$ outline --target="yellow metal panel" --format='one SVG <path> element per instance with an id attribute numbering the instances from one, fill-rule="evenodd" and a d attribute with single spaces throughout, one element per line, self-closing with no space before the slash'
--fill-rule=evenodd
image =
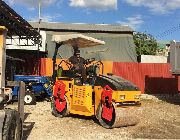
<path id="1" fill-rule="evenodd" d="M 94 114 L 94 112 L 87 112 L 75 110 L 70 110 L 71 115 L 72 114 L 76 114 L 84 116 L 93 116 Z"/>
<path id="2" fill-rule="evenodd" d="M 113 91 L 113 100 L 116 102 L 132 102 L 130 101 L 134 102 L 132 101 L 137 102 L 141 100 L 136 98 L 137 97 L 139 97 L 141 93 L 141 91 Z M 121 96 L 123 96 L 124 94 L 125 98 L 126 99 L 121 100 L 120 97 Z"/>
<path id="3" fill-rule="evenodd" d="M 2 87 L 0 88 L 5 87 L 5 74 L 6 60 L 6 38 L 7 28 L 6 30 L 5 26 L 0 26 L 0 87 Z M 3 93 L 4 91 L 0 89 L 0 94 L 5 94 Z"/>
<path id="4" fill-rule="evenodd" d="M 101 86 L 96 86 L 94 87 L 95 97 L 95 115 L 97 112 L 98 106 L 101 100 L 101 96 L 103 89 Z"/>
<path id="5" fill-rule="evenodd" d="M 84 115 L 86 116 L 90 116 L 94 114 L 94 109 L 92 105 L 92 86 L 74 86 L 73 91 L 72 102 L 70 112 L 74 114 Z"/>
<path id="6" fill-rule="evenodd" d="M 113 63 L 113 61 L 102 61 L 104 66 L 104 73 L 102 74 L 112 73 Z M 102 68 L 101 67 L 101 69 L 102 69 Z M 101 73 L 101 70 L 100 71 Z"/>
<path id="7" fill-rule="evenodd" d="M 69 103 L 71 100 L 72 91 L 74 80 L 70 81 L 65 81 L 64 79 L 63 83 L 66 85 L 65 92 L 66 90 L 66 96 L 68 97 Z"/>

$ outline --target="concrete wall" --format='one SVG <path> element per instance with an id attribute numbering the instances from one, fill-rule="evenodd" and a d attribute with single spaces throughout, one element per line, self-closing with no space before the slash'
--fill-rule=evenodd
<path id="1" fill-rule="evenodd" d="M 148 55 L 141 55 L 141 63 L 167 63 L 168 57 L 164 56 L 160 56 Z"/>

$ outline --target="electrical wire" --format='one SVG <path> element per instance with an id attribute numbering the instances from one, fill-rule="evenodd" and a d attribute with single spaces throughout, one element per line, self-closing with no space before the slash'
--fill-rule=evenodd
<path id="1" fill-rule="evenodd" d="M 161 33 L 154 38 L 158 39 L 162 39 L 164 37 L 168 36 L 172 34 L 178 30 L 180 29 L 180 24 L 176 24 L 178 25 L 174 26 L 167 30 Z"/>

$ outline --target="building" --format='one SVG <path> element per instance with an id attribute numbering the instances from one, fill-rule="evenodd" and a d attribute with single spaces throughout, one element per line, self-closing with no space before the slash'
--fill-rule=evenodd
<path id="1" fill-rule="evenodd" d="M 40 36 L 39 32 L 35 29 L 25 20 L 3 1 L 1 0 L 0 3 L 0 18 L 1 16 L 0 22 L 0 26 L 4 26 L 8 29 L 6 38 L 6 42 L 7 44 L 3 51 L 3 55 L 1 57 L 3 61 L 3 68 L 2 66 L 1 71 L 6 70 L 6 76 L 6 80 L 12 80 L 14 74 L 19 74 L 20 71 L 30 71 L 31 74 L 32 72 L 31 70 L 35 68 L 30 62 L 32 59 L 30 58 L 33 58 L 32 54 L 36 54 L 33 52 L 31 55 L 30 52 L 23 49 L 22 48 L 25 47 L 29 49 L 30 51 L 32 46 L 36 46 L 36 44 L 40 44 L 39 39 L 40 41 Z M 4 64 L 6 61 L 6 68 L 5 70 Z M 12 48 L 7 49 L 10 45 Z M 21 48 L 22 49 L 17 50 L 17 48 Z M 40 52 L 36 50 L 35 52 Z M 6 56 L 6 59 L 3 57 Z M 28 64 L 29 61 L 29 66 Z"/>
<path id="2" fill-rule="evenodd" d="M 170 41 L 158 41 L 157 44 L 158 42 L 158 46 L 157 55 L 166 56 L 166 58 L 169 54 L 170 50 Z"/>
<path id="3" fill-rule="evenodd" d="M 48 58 L 51 60 L 54 54 L 55 47 L 55 43 L 51 41 L 53 35 L 70 34 L 79 33 L 105 41 L 106 43 L 105 45 L 89 48 L 85 48 L 81 50 L 81 56 L 85 58 L 94 58 L 97 60 L 107 61 L 120 62 L 137 62 L 137 59 L 135 50 L 135 46 L 133 40 L 133 30 L 128 26 L 119 25 L 97 24 L 83 24 L 67 23 L 69 24 L 61 23 L 57 23 L 41 22 L 40 24 L 37 22 L 30 22 L 33 28 L 40 29 L 41 39 L 41 45 L 37 44 L 35 46 L 31 40 L 21 38 L 21 39 L 15 37 L 11 38 L 7 38 L 7 52 L 12 58 L 18 58 L 14 61 L 7 62 L 11 66 L 9 71 L 13 71 L 14 74 L 41 74 L 40 62 L 40 58 Z M 59 50 L 59 56 L 56 58 L 69 58 L 73 53 L 72 47 L 62 46 Z"/>
<path id="4" fill-rule="evenodd" d="M 31 25 L 35 28 L 40 28 L 40 30 L 46 33 L 45 37 L 46 37 L 43 48 L 45 48 L 48 53 L 47 56 L 48 58 L 52 58 L 54 53 L 55 45 L 56 44 L 51 41 L 52 35 L 63 34 L 70 34 L 79 33 L 92 37 L 102 40 L 106 42 L 106 44 L 101 46 L 90 48 L 86 48 L 81 50 L 81 53 L 82 57 L 87 58 L 95 58 L 98 60 L 112 61 L 121 62 L 135 62 L 137 61 L 136 57 L 135 46 L 133 40 L 133 30 L 128 26 L 119 25 L 97 24 L 81 24 L 69 23 L 67 24 L 63 23 L 59 23 L 41 22 L 40 24 L 37 22 L 30 22 Z M 71 47 L 63 46 L 62 46 L 59 51 L 62 58 L 68 58 L 72 55 L 73 51 Z"/>

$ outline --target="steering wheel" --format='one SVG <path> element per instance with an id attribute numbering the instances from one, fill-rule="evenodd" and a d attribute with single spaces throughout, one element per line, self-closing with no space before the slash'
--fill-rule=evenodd
<path id="1" fill-rule="evenodd" d="M 95 58 L 89 58 L 91 59 L 86 59 L 85 62 L 86 66 L 87 65 L 93 62 L 94 60 L 95 62 Z"/>

